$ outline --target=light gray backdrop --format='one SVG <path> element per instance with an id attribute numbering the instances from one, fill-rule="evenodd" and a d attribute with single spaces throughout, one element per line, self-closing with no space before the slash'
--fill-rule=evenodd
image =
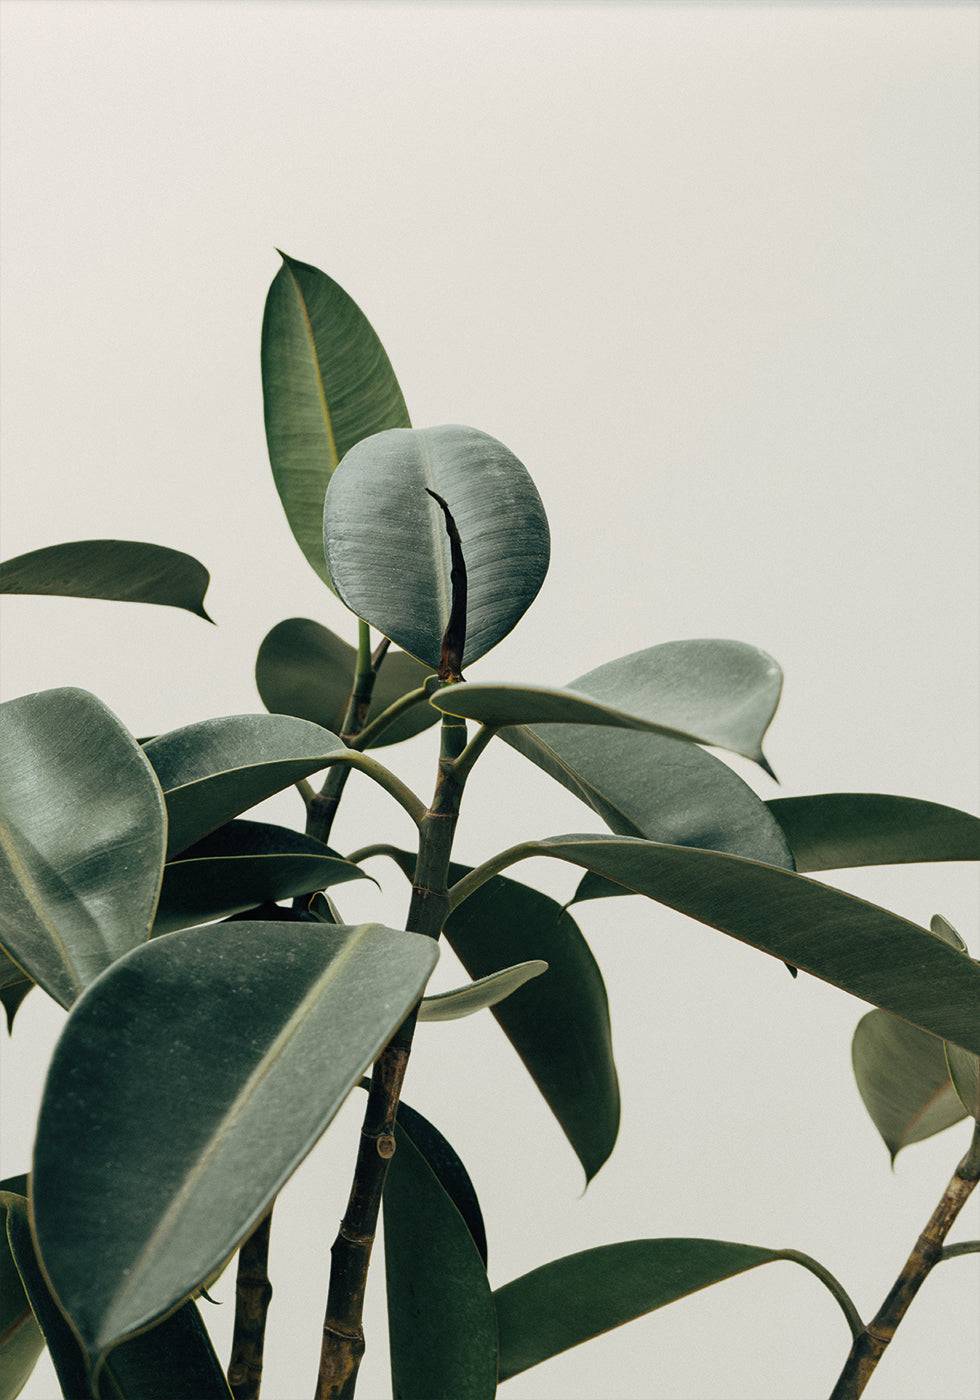
<path id="1" fill-rule="evenodd" d="M 902 793 L 976 808 L 976 10 L 972 8 L 375 5 L 30 1 L 4 5 L 4 553 L 89 535 L 143 538 L 190 550 L 212 568 L 215 628 L 172 610 L 58 600 L 10 600 L 3 629 L 5 694 L 70 683 L 95 690 L 139 733 L 259 706 L 251 669 L 259 639 L 282 617 L 307 614 L 352 637 L 352 620 L 319 583 L 290 538 L 265 461 L 258 355 L 260 312 L 279 246 L 330 271 L 363 304 L 391 354 L 416 423 L 468 422 L 501 437 L 531 468 L 552 519 L 555 557 L 542 596 L 522 626 L 472 675 L 558 682 L 641 645 L 686 636 L 735 636 L 771 650 L 788 677 L 769 752 L 788 793 L 851 789 Z M 717 934 L 636 899 L 583 907 L 580 912 L 608 982 L 625 1109 L 618 1150 L 585 1196 L 573 1154 L 489 1016 L 426 1028 L 411 1068 L 407 1097 L 445 1129 L 470 1168 L 486 1212 L 495 1284 L 574 1249 L 635 1236 L 699 1234 L 805 1250 L 827 1262 L 868 1312 L 878 1305 L 964 1147 L 964 1126 L 903 1154 L 894 1174 L 851 1080 L 848 1042 L 863 1005 Z M 511 1400 L 793 1400 L 826 1395 L 848 1343 L 837 1307 L 808 1274 L 781 1264 L 698 1295 L 510 1382 Z M 350 1102 L 288 1188 L 276 1216 L 267 1390 L 270 1400 L 299 1400 L 312 1392 L 328 1252 L 347 1188 L 361 1104 Z M 870 1390 L 880 1400 L 963 1400 L 977 1395 L 976 1261 L 955 1259 L 927 1282 Z M 523 836 L 596 828 L 586 810 L 499 744 L 485 757 L 468 793 L 458 851 L 477 859 Z M 3 1046 L 3 1172 L 24 1168 L 45 1064 L 63 1015 L 35 993 Z M 851 872 L 839 884 L 923 922 L 941 910 L 977 945 L 977 885 L 969 869 L 947 866 Z M 402 815 L 356 777 L 336 835 L 341 846 L 410 834 Z M 387 1393 L 381 1258 L 369 1294 L 365 1400 Z M 384 893 L 345 893 L 344 912 L 399 921 L 405 894 L 394 876 Z M 422 741 L 392 761 L 420 789 L 430 784 L 431 744 Z M 229 1277 L 206 1315 L 224 1348 L 233 1318 Z M 564 896 L 575 876 L 543 864 L 522 873 Z M 298 824 L 299 799 L 286 793 L 268 812 Z M 24 1394 L 56 1395 L 46 1361 Z M 438 985 L 460 979 L 447 953 Z"/>

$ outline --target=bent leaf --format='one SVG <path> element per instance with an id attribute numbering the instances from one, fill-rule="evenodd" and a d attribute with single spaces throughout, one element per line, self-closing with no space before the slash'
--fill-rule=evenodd
<path id="1" fill-rule="evenodd" d="M 0 563 L 0 593 L 66 596 L 158 604 L 181 608 L 211 622 L 203 601 L 211 578 L 207 569 L 190 555 L 155 544 L 122 540 L 82 540 L 42 548 Z"/>
<path id="2" fill-rule="evenodd" d="M 458 1019 L 498 1004 L 533 978 L 540 976 L 548 970 L 548 963 L 542 960 L 531 960 L 508 967 L 461 987 L 425 997 L 419 1007 L 418 1020 L 432 1022 Z"/>
<path id="3" fill-rule="evenodd" d="M 463 1218 L 483 1263 L 487 1263 L 487 1238 L 482 1213 L 474 1186 L 464 1165 L 453 1147 L 435 1126 L 416 1110 L 402 1101 L 398 1104 L 397 1117 L 399 1123 L 427 1164 Z"/>
<path id="4" fill-rule="evenodd" d="M 14 1400 L 26 1384 L 44 1347 L 44 1339 L 23 1286 L 7 1233 L 7 1218 L 16 1205 L 26 1206 L 27 1176 L 20 1175 L 0 1181 L 0 1397 L 4 1400 Z"/>
<path id="5" fill-rule="evenodd" d="M 957 809 L 915 799 L 879 794 L 833 793 L 771 800 L 766 803 L 785 833 L 799 872 L 914 862 L 980 860 L 980 819 Z"/>
<path id="6" fill-rule="evenodd" d="M 292 532 L 314 570 L 333 587 L 324 559 L 322 529 L 324 497 L 331 475 L 346 452 L 361 439 L 386 429 L 408 427 L 410 420 L 397 380 L 382 344 L 362 311 L 340 285 L 316 268 L 282 254 L 283 264 L 269 288 L 262 325 L 261 358 L 266 437 L 274 479 Z"/>
<path id="7" fill-rule="evenodd" d="M 329 568 L 338 594 L 350 609 L 433 670 L 439 667 L 442 641 L 450 616 L 452 597 L 450 548 L 442 510 L 429 491 L 444 499 L 458 527 L 467 575 L 466 639 L 462 665 L 468 665 L 490 650 L 514 627 L 538 593 L 547 570 L 550 550 L 548 525 L 541 499 L 525 468 L 502 443 L 475 429 L 451 425 L 436 428 L 382 432 L 350 450 L 329 482 L 324 513 L 324 539 Z"/>
<path id="8" fill-rule="evenodd" d="M 257 687 L 263 703 L 270 712 L 292 715 L 311 721 L 340 734 L 355 675 L 356 650 L 319 623 L 297 617 L 279 623 L 265 637 L 258 652 L 255 673 Z M 404 652 L 388 650 L 378 673 L 368 714 L 368 723 L 407 692 L 420 687 L 432 670 Z M 399 716 L 367 747 L 382 747 L 413 737 L 437 722 L 440 714 L 424 701 Z"/>
<path id="9" fill-rule="evenodd" d="M 438 955 L 433 940 L 373 925 L 337 929 L 324 925 L 237 921 L 180 931 L 151 941 L 114 965 L 76 1006 L 54 1051 L 40 1112 L 32 1181 L 32 1208 L 38 1245 L 53 1291 L 96 1367 L 112 1348 L 165 1314 L 222 1266 L 323 1132 L 347 1094 L 418 999 Z"/>
<path id="10" fill-rule="evenodd" d="M 941 1040 L 878 1008 L 864 1015 L 855 1029 L 852 1045 L 852 1067 L 861 1098 L 893 1161 L 904 1147 L 923 1140 L 962 1120 L 965 1114 L 950 1081 Z"/>
<path id="11" fill-rule="evenodd" d="M 0 944 L 15 964 L 67 1008 L 90 981 L 123 954 L 148 937 L 160 889 L 165 835 L 164 801 L 153 771 L 135 740 L 99 699 L 79 689 L 53 689 L 10 701 L 0 707 Z"/>

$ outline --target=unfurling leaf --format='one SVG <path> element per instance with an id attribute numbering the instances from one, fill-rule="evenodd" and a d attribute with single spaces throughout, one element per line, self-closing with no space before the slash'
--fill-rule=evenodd
<path id="1" fill-rule="evenodd" d="M 497 1005 L 532 979 L 548 971 L 548 963 L 542 960 L 530 960 L 500 970 L 464 986 L 425 997 L 419 1007 L 418 1021 L 434 1022 L 458 1019 Z"/>

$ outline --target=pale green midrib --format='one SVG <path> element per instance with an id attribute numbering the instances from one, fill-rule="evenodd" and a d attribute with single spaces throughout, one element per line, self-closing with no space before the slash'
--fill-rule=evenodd
<path id="1" fill-rule="evenodd" d="M 305 300 L 297 278 L 288 262 L 284 262 L 284 266 L 289 276 L 290 283 L 294 290 L 302 324 L 307 338 L 327 441 L 331 472 L 338 465 L 339 459 L 332 419 L 323 379 L 313 326 Z"/>
<path id="2" fill-rule="evenodd" d="M 166 1238 L 168 1230 L 177 1219 L 227 1134 L 301 1028 L 311 1008 L 319 999 L 324 988 L 337 978 L 367 934 L 367 926 L 362 926 L 330 962 L 304 995 L 224 1113 L 203 1151 L 198 1156 L 173 1199 L 127 1272 L 122 1286 L 112 1294 L 104 1313 L 107 1324 L 123 1299 L 131 1294 Z M 105 1339 L 111 1343 L 115 1340 L 110 1331 Z"/>
<path id="3" fill-rule="evenodd" d="M 430 498 L 425 504 L 434 548 L 438 594 L 438 613 L 441 635 L 446 630 L 451 613 L 451 583 L 445 569 L 445 544 L 447 539 L 446 526 L 440 506 Z M 424 481 L 431 490 L 437 491 L 437 485 L 424 436 L 417 436 L 416 441 Z"/>
<path id="4" fill-rule="evenodd" d="M 11 839 L 12 834 L 8 823 L 0 818 L 0 843 L 20 887 L 39 922 L 49 935 L 60 954 L 64 968 L 68 973 L 73 987 L 78 994 L 85 988 L 86 983 L 71 956 L 69 949 L 57 927 L 48 916 L 40 892 Z M 15 965 L 21 966 L 12 952 L 4 946 L 4 950 Z M 29 973 L 22 968 L 26 976 L 30 977 Z"/>

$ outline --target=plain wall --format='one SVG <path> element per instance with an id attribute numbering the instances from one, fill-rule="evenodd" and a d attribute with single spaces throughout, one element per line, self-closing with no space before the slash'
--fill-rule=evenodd
<path id="1" fill-rule="evenodd" d="M 70 538 L 143 538 L 191 551 L 211 568 L 214 628 L 175 610 L 58 599 L 10 599 L 3 610 L 4 695 L 71 683 L 96 691 L 137 734 L 260 707 L 251 672 L 260 638 L 284 616 L 313 616 L 350 638 L 354 621 L 320 584 L 292 540 L 267 469 L 257 349 L 263 301 L 281 247 L 335 276 L 366 309 L 391 355 L 416 424 L 468 422 L 502 438 L 531 469 L 550 515 L 555 547 L 547 584 L 525 621 L 471 676 L 558 683 L 638 646 L 686 636 L 732 636 L 763 646 L 783 663 L 787 687 L 767 748 L 787 794 L 855 789 L 977 807 L 977 12 L 973 7 L 833 6 L 428 5 L 10 0 L 3 8 L 3 491 L 5 556 Z M 879 1304 L 965 1146 L 964 1124 L 900 1155 L 895 1174 L 852 1082 L 848 1045 L 863 1004 L 654 904 L 635 899 L 583 906 L 578 916 L 607 978 L 624 1100 L 618 1148 L 589 1191 L 563 1135 L 488 1014 L 420 1033 L 405 1096 L 446 1131 L 470 1169 L 486 1214 L 494 1285 L 567 1252 L 630 1237 L 694 1234 L 807 1250 L 840 1275 L 866 1315 Z M 836 1304 L 806 1272 L 782 1263 L 714 1288 L 522 1375 L 502 1392 L 516 1400 L 790 1400 L 827 1394 L 848 1346 Z M 295 1400 L 313 1393 L 329 1246 L 344 1204 L 362 1105 L 354 1096 L 285 1191 L 276 1214 L 266 1396 Z M 978 1394 L 975 1259 L 939 1267 L 912 1308 L 868 1393 L 882 1400 L 965 1400 Z M 456 850 L 471 861 L 524 837 L 600 827 L 570 795 L 497 743 L 482 760 L 468 792 Z M 2 1042 L 3 1173 L 26 1165 L 44 1069 L 64 1014 L 35 992 Z M 954 865 L 864 870 L 826 878 L 922 923 L 942 911 L 978 949 L 976 873 Z M 356 777 L 334 835 L 341 848 L 411 835 L 405 817 Z M 381 1254 L 371 1274 L 364 1400 L 388 1393 Z M 406 902 L 400 877 L 378 866 L 386 888 L 343 891 L 344 914 L 400 923 Z M 386 757 L 421 792 L 432 783 L 433 736 Z M 205 1316 L 224 1350 L 234 1311 L 231 1273 Z M 565 898 L 576 875 L 539 861 L 518 874 Z M 24 1391 L 29 1400 L 58 1394 L 47 1359 Z M 302 807 L 290 791 L 264 810 L 298 826 Z M 436 985 L 464 980 L 447 951 Z M 776 787 L 740 765 L 765 797 Z"/>

